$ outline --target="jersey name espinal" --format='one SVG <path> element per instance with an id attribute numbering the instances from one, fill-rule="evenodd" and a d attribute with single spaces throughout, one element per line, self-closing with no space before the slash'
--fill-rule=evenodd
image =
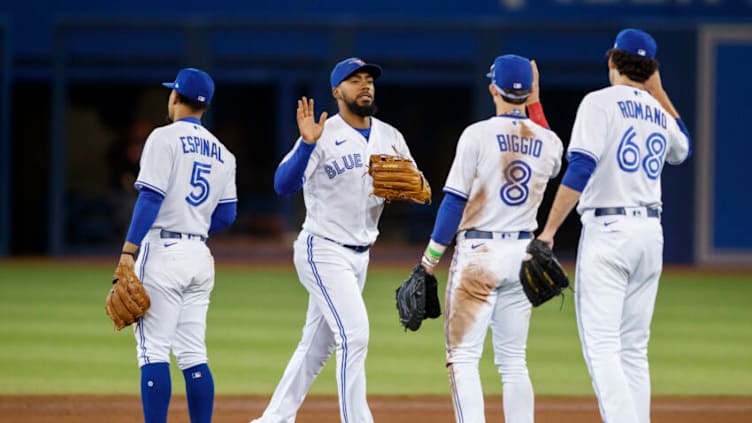
<path id="1" fill-rule="evenodd" d="M 193 153 L 208 157 L 213 158 L 221 163 L 225 163 L 222 157 L 222 147 L 213 141 L 208 139 L 194 136 L 186 136 L 179 136 L 181 142 L 183 154 L 188 154 Z"/>

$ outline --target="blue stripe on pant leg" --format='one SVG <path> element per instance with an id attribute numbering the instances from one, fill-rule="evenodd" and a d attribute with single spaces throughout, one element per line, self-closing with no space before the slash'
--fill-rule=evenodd
<path id="1" fill-rule="evenodd" d="M 461 406 L 459 397 L 459 393 L 456 386 L 456 380 L 454 374 L 454 364 L 450 364 L 450 379 L 452 394 L 456 410 L 457 419 L 460 423 L 464 423 L 464 418 Z"/>
<path id="2" fill-rule="evenodd" d="M 143 316 L 137 323 L 137 328 L 139 332 L 139 337 L 141 341 L 142 357 L 145 364 L 150 364 L 150 361 L 146 353 L 144 327 L 142 323 Z M 139 278 L 143 283 L 145 271 L 145 265 L 148 258 L 149 252 L 149 243 L 145 243 L 143 250 L 143 256 L 140 267 L 139 272 Z"/>
<path id="3" fill-rule="evenodd" d="M 347 338 L 340 318 L 324 286 L 313 258 L 313 236 L 309 234 L 307 241 L 307 245 L 308 261 L 311 267 L 315 279 L 336 321 L 342 341 L 343 354 L 340 372 L 341 382 L 341 405 L 345 423 L 349 422 L 347 411 L 345 398 L 346 380 L 347 348 Z"/>

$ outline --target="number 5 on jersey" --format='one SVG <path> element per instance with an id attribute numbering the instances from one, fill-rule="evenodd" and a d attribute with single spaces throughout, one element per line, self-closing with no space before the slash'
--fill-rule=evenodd
<path id="1" fill-rule="evenodd" d="M 203 176 L 211 173 L 211 164 L 203 163 L 196 161 L 193 166 L 190 183 L 195 189 L 188 195 L 184 199 L 192 206 L 198 206 L 207 200 L 210 192 L 210 185 L 208 180 Z"/>

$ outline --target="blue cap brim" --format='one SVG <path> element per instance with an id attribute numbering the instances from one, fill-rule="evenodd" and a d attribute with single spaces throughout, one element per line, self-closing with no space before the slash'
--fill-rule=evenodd
<path id="1" fill-rule="evenodd" d="M 343 80 L 352 75 L 359 72 L 366 72 L 371 75 L 375 79 L 380 77 L 382 73 L 382 68 L 378 65 L 370 64 L 366 64 L 356 69 L 345 77 Z"/>
<path id="2" fill-rule="evenodd" d="M 168 88 L 173 89 L 175 88 L 175 83 L 173 82 L 163 82 L 162 84 L 163 86 Z"/>

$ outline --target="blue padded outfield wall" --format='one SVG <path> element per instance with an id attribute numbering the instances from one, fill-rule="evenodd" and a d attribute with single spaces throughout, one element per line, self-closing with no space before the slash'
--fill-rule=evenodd
<path id="1" fill-rule="evenodd" d="M 37 134 L 25 135 L 15 122 L 23 113 L 17 92 L 41 94 L 50 111 L 42 114 L 50 139 L 38 144 L 51 157 L 44 171 L 39 208 L 47 213 L 41 234 L 48 237 L 43 250 L 54 255 L 74 252 L 71 226 L 70 171 L 65 158 L 76 130 L 69 125 L 71 108 L 92 109 L 80 92 L 88 87 L 125 85 L 139 88 L 173 76 L 176 68 L 187 65 L 207 68 L 220 87 L 256 87 L 264 91 L 269 124 L 268 134 L 274 163 L 286 152 L 295 133 L 294 117 L 288 107 L 302 90 L 318 98 L 328 98 L 327 75 L 334 61 L 356 54 L 386 67 L 378 88 L 391 93 L 424 87 L 440 101 L 442 89 L 460 95 L 466 102 L 457 113 L 465 124 L 492 114 L 483 74 L 496 54 L 513 52 L 537 59 L 542 72 L 543 97 L 549 119 L 566 143 L 578 100 L 585 92 L 608 85 L 604 56 L 618 30 L 627 26 L 644 28 L 655 35 L 666 88 L 698 144 L 694 158 L 680 167 L 668 166 L 664 172 L 664 222 L 666 262 L 712 262 L 731 249 L 734 262 L 747 262 L 752 255 L 752 228 L 743 213 L 749 209 L 749 197 L 739 180 L 749 148 L 742 116 L 749 116 L 748 93 L 752 40 L 730 41 L 705 58 L 697 41 L 708 24 L 723 33 L 725 26 L 752 28 L 752 1 L 734 1 L 618 0 L 596 4 L 587 0 L 523 0 L 409 1 L 385 0 L 359 5 L 344 1 L 163 1 L 99 2 L 76 0 L 60 2 L 41 0 L 33 2 L 3 2 L 0 6 L 0 19 L 7 34 L 0 48 L 9 59 L 6 97 L 17 108 L 6 114 L 13 123 L 0 132 L 0 147 L 14 146 L 11 155 L 20 154 Z M 253 198 L 240 208 L 255 213 L 271 204 L 273 214 L 283 215 L 283 228 L 298 224 L 294 200 L 239 193 L 240 198 Z M 10 180 L 12 199 L 0 203 L 0 215 L 15 223 L 23 213 L 17 206 L 28 183 L 22 161 Z M 702 113 L 700 92 L 708 72 L 699 72 L 703 60 L 713 61 L 713 107 Z M 382 112 L 399 128 L 420 124 L 409 115 L 391 116 L 387 106 Z M 430 222 L 436 210 L 418 211 L 404 211 L 409 221 Z M 30 247 L 0 237 L 0 251 L 35 251 Z M 418 140 L 418 160 L 440 160 Z M 219 102 L 209 121 L 227 119 Z M 434 177 L 435 193 L 443 182 L 445 169 L 440 168 Z M 704 156 L 702 146 L 712 142 L 715 148 Z M 451 160 L 451 153 L 440 152 L 441 160 Z M 91 209 L 90 203 L 82 202 L 79 209 Z M 420 232 L 410 242 L 424 238 Z M 421 105 L 429 110 L 434 104 Z"/>

